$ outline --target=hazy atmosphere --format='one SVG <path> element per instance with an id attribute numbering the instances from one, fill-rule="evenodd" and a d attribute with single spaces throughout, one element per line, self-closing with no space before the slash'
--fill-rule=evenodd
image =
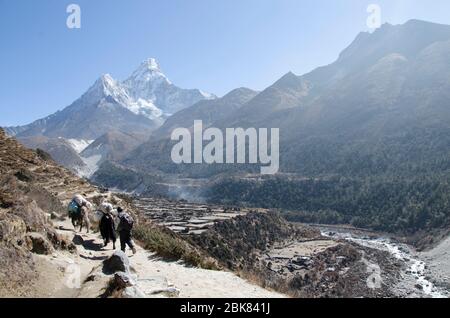
<path id="1" fill-rule="evenodd" d="M 109 73 L 121 81 L 146 58 L 153 57 L 159 61 L 163 70 L 175 85 L 187 88 L 199 88 L 220 96 L 237 87 L 243 86 L 258 90 L 265 88 L 275 79 L 290 71 L 300 75 L 317 67 L 334 62 L 343 47 L 349 44 L 360 31 L 368 31 L 366 8 L 375 1 L 366 0 L 320 1 L 300 0 L 216 0 L 179 0 L 167 1 L 145 0 L 124 1 L 116 0 L 77 1 L 81 8 L 82 22 L 81 29 L 70 30 L 66 26 L 66 7 L 73 2 L 56 0 L 0 0 L 0 37 L 3 41 L 0 57 L 0 95 L 2 99 L 0 125 L 7 126 L 25 124 L 68 106 L 102 74 Z M 442 23 L 448 22 L 449 2 L 445 0 L 435 0 L 431 3 L 420 0 L 376 1 L 380 5 L 382 22 L 398 24 L 413 18 Z"/>

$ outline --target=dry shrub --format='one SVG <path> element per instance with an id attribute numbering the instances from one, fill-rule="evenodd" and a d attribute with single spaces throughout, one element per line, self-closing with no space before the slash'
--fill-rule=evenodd
<path id="1" fill-rule="evenodd" d="M 170 260 L 182 260 L 190 265 L 196 266 L 207 269 L 218 269 L 216 262 L 214 260 L 200 252 L 195 248 L 172 232 L 164 228 L 153 225 L 147 222 L 140 222 L 142 223 L 136 226 L 135 225 L 134 236 L 142 244 L 145 249 L 155 252 L 157 255 Z"/>

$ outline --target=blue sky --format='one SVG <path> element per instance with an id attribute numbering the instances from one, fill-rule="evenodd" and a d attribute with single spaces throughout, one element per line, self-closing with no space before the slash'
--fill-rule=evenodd
<path id="1" fill-rule="evenodd" d="M 402 23 L 412 18 L 450 24 L 450 0 L 338 0 L 92 0 L 0 0 L 0 126 L 24 124 L 48 115 L 67 106 L 82 94 L 101 74 L 109 73 L 118 80 L 125 79 L 145 58 L 154 57 L 158 59 L 164 72 L 174 84 L 184 88 L 198 88 L 221 96 L 233 88 L 244 86 L 262 90 L 289 71 L 302 74 L 319 66 L 333 62 L 341 51 L 349 44 L 360 31 L 366 31 L 367 6 L 372 3 L 378 3 L 382 10 L 382 21 L 394 24 Z M 71 2 L 81 6 L 82 27 L 78 31 L 66 28 L 66 8 Z"/>

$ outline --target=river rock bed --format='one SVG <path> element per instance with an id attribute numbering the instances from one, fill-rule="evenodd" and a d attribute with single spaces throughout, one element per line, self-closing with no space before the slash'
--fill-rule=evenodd
<path id="1" fill-rule="evenodd" d="M 321 237 L 314 240 L 287 242 L 283 245 L 276 246 L 266 253 L 262 254 L 260 258 L 261 263 L 270 271 L 273 276 L 286 282 L 294 295 L 301 297 L 347 297 L 351 298 L 368 297 L 375 298 L 394 297 L 395 295 L 390 286 L 397 284 L 400 277 L 402 264 L 385 252 L 361 246 L 355 243 Z"/>
<path id="2" fill-rule="evenodd" d="M 398 282 L 390 287 L 396 297 L 409 298 L 448 298 L 450 295 L 449 290 L 443 286 L 438 285 L 434 279 L 429 274 L 429 266 L 421 255 L 408 245 L 398 242 L 391 238 L 382 236 L 366 235 L 358 231 L 340 230 L 335 228 L 331 229 L 326 227 L 322 227 L 322 234 L 327 237 L 331 238 L 338 239 L 369 248 L 388 253 L 392 257 L 402 264 L 402 268 Z"/>

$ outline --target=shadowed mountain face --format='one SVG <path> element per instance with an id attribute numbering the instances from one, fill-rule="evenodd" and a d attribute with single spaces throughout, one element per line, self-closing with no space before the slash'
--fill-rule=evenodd
<path id="1" fill-rule="evenodd" d="M 176 125 L 191 127 L 197 114 L 195 107 L 187 108 L 175 125 L 168 125 L 153 133 L 166 138 L 152 139 L 135 150 L 121 163 L 136 172 L 209 179 L 203 191 L 196 190 L 195 194 L 210 202 L 283 209 L 290 211 L 285 214 L 290 221 L 302 222 L 347 224 L 410 236 L 416 244 L 424 246 L 432 242 L 438 231 L 447 231 L 450 224 L 449 202 L 450 192 L 450 26 L 442 25 L 413 20 L 403 25 L 385 25 L 373 33 L 361 33 L 349 47 L 343 51 L 336 62 L 300 76 L 289 73 L 233 111 L 207 121 L 208 126 L 223 128 L 280 128 L 280 174 L 260 178 L 260 165 L 224 164 L 174 164 L 171 159 L 171 149 L 176 142 L 167 137 Z M 108 169 L 103 169 L 102 176 L 103 180 L 114 181 L 113 177 L 108 178 Z"/>
<path id="2" fill-rule="evenodd" d="M 170 137 L 173 129 L 183 127 L 191 129 L 195 120 L 202 120 L 205 128 L 219 120 L 226 118 L 237 111 L 241 107 L 255 96 L 258 93 L 246 88 L 240 88 L 234 90 L 223 97 L 214 100 L 202 101 L 185 110 L 179 112 L 170 117 L 161 128 L 153 132 L 149 140 L 132 151 L 120 162 L 127 167 L 133 166 L 143 168 L 145 172 L 166 171 L 170 171 L 174 172 L 177 168 L 170 159 L 170 155 L 172 144 Z M 103 175 L 108 174 L 108 171 L 99 171 Z"/>
<path id="3" fill-rule="evenodd" d="M 19 140 L 22 144 L 31 149 L 39 149 L 43 150 L 48 153 L 51 153 L 52 159 L 56 161 L 59 164 L 66 167 L 71 167 L 74 171 L 81 170 L 85 167 L 85 164 L 77 152 L 73 149 L 71 145 L 67 140 L 60 138 L 50 138 L 43 136 L 36 136 L 34 137 L 24 137 Z"/>
<path id="4" fill-rule="evenodd" d="M 195 120 L 202 120 L 204 127 L 207 127 L 216 122 L 226 118 L 237 111 L 246 103 L 256 96 L 258 92 L 245 88 L 239 88 L 232 91 L 220 99 L 202 101 L 190 107 L 175 114 L 167 119 L 163 126 L 152 134 L 152 140 L 170 136 L 173 130 L 180 127 L 192 128 Z"/>
<path id="5" fill-rule="evenodd" d="M 337 61 L 300 77 L 289 72 L 278 81 L 237 108 L 221 100 L 217 101 L 222 109 L 236 109 L 222 116 L 206 118 L 208 125 L 222 128 L 231 127 L 280 128 L 280 152 L 281 170 L 312 176 L 333 174 L 346 175 L 364 175 L 381 174 L 394 171 L 406 174 L 428 171 L 440 171 L 449 165 L 450 135 L 450 64 L 448 58 L 450 51 L 450 26 L 412 20 L 403 25 L 394 26 L 386 24 L 372 34 L 360 33 L 353 43 L 341 53 Z M 244 170 L 253 171 L 247 166 L 240 167 L 180 166 L 171 164 L 170 153 L 173 143 L 167 138 L 161 141 L 154 140 L 142 145 L 125 160 L 125 164 L 145 170 L 160 170 L 167 173 L 179 172 L 194 175 L 201 175 L 206 170 L 216 172 Z M 195 118 L 206 120 L 200 103 L 176 115 L 153 135 L 166 137 L 174 127 L 191 127 Z"/>
<path id="6" fill-rule="evenodd" d="M 88 158 L 94 156 L 100 156 L 101 160 L 97 163 L 100 164 L 106 160 L 114 161 L 114 162 L 122 160 L 129 152 L 133 150 L 138 146 L 145 141 L 148 136 L 144 135 L 129 134 L 123 133 L 119 131 L 111 131 L 98 138 L 91 144 L 85 149 L 81 153 L 81 157 Z"/>

